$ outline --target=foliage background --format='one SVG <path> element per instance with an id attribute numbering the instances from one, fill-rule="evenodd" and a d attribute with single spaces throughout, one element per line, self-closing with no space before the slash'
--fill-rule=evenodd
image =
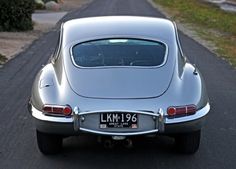
<path id="1" fill-rule="evenodd" d="M 31 16 L 34 10 L 34 0 L 0 0 L 0 31 L 22 31 L 31 30 L 33 29 L 33 25 L 32 21 Z"/>

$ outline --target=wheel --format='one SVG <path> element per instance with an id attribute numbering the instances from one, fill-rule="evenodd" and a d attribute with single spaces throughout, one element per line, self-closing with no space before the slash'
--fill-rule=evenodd
<path id="1" fill-rule="evenodd" d="M 62 148 L 62 140 L 63 140 L 61 136 L 51 134 L 43 133 L 37 130 L 36 131 L 37 137 L 37 141 L 38 147 L 41 152 L 46 155 L 49 154 L 55 154 L 60 152 Z"/>
<path id="2" fill-rule="evenodd" d="M 201 131 L 202 130 L 197 130 L 199 131 L 193 131 L 195 132 L 181 134 L 176 136 L 175 139 L 175 145 L 178 151 L 182 153 L 188 154 L 192 154 L 196 153 L 199 148 L 200 143 Z"/>

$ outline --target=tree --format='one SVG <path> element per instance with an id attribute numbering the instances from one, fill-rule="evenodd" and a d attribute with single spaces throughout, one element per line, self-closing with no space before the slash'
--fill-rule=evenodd
<path id="1" fill-rule="evenodd" d="M 31 17 L 34 10 L 34 1 L 32 0 L 0 0 L 0 31 L 19 31 L 32 30 L 33 28 L 32 18 Z"/>

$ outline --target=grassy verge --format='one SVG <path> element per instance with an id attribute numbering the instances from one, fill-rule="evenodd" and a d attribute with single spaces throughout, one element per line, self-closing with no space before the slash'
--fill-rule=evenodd
<path id="1" fill-rule="evenodd" d="M 225 58 L 236 68 L 236 14 L 223 11 L 218 8 L 218 7 L 200 0 L 154 0 L 156 3 L 161 5 L 171 16 L 173 20 L 177 20 L 182 23 L 191 24 L 195 32 L 203 39 L 208 41 L 216 46 L 215 52 L 221 56 Z"/>
<path id="2" fill-rule="evenodd" d="M 0 65 L 4 63 L 7 59 L 6 57 L 0 54 Z"/>

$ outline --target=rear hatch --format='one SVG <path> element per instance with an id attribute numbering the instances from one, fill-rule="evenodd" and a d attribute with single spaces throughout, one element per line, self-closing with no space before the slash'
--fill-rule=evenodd
<path id="1" fill-rule="evenodd" d="M 164 43 L 155 41 L 135 39 L 104 39 L 102 40 L 95 40 L 82 43 L 75 45 L 72 49 L 73 56 L 72 57 L 73 64 L 69 62 L 65 64 L 68 80 L 73 90 L 78 94 L 85 97 L 100 98 L 144 98 L 157 97 L 163 94 L 167 90 L 172 78 L 174 67 L 174 59 L 169 57 L 167 47 Z"/>

